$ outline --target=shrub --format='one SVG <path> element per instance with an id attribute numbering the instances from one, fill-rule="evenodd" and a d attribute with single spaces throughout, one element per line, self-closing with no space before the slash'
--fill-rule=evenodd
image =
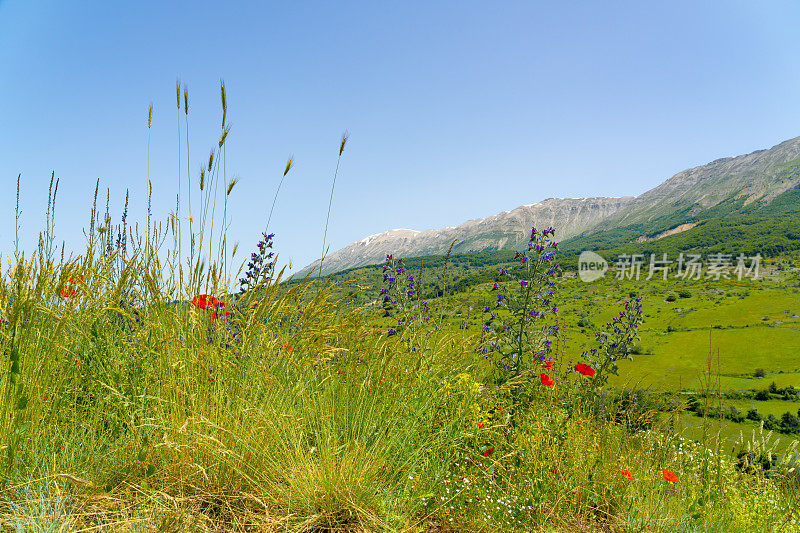
<path id="1" fill-rule="evenodd" d="M 736 407 L 732 406 L 729 409 L 728 413 L 726 413 L 725 417 L 734 422 L 739 423 L 743 422 L 745 419 L 745 417 Z"/>
<path id="2" fill-rule="evenodd" d="M 758 453 L 751 451 L 741 451 L 736 455 L 737 459 L 736 464 L 740 471 L 753 475 L 760 474 L 769 470 L 777 463 L 777 458 L 774 454 L 762 452 Z"/>
<path id="3" fill-rule="evenodd" d="M 681 298 L 690 298 L 692 295 L 690 291 L 686 290 L 682 290 L 678 292 L 678 296 Z"/>
<path id="4" fill-rule="evenodd" d="M 675 294 L 670 294 L 666 297 L 666 301 L 668 302 L 672 302 L 676 301 L 677 298 Z"/>
<path id="5" fill-rule="evenodd" d="M 800 419 L 796 416 L 790 412 L 785 412 L 781 418 L 781 425 L 784 431 L 791 433 L 797 433 L 800 429 Z"/>
<path id="6" fill-rule="evenodd" d="M 766 376 L 766 373 L 765 369 L 761 368 L 757 368 L 753 374 L 755 378 L 762 378 Z"/>
<path id="7" fill-rule="evenodd" d="M 759 421 L 761 420 L 761 416 L 757 410 L 758 409 L 752 408 L 748 410 L 746 417 L 748 420 L 755 421 Z"/>

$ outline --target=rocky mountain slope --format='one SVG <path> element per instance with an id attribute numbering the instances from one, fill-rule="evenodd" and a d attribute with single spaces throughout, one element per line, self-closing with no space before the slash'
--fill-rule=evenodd
<path id="1" fill-rule="evenodd" d="M 766 205 L 784 192 L 800 187 L 800 136 L 779 144 L 769 150 L 759 150 L 746 155 L 719 159 L 707 164 L 682 171 L 655 188 L 637 197 L 562 199 L 551 198 L 535 204 L 521 206 L 487 218 L 471 220 L 454 227 L 420 232 L 408 229 L 396 229 L 362 239 L 327 256 L 323 264 L 323 275 L 348 268 L 381 262 L 388 252 L 403 257 L 447 253 L 453 240 L 458 240 L 452 250 L 456 253 L 487 250 L 514 249 L 523 246 L 530 227 L 557 227 L 560 240 L 604 230 L 641 224 L 660 219 L 669 220 L 670 227 L 656 228 L 660 231 L 669 230 L 707 209 L 734 200 L 748 204 Z M 319 267 L 318 260 L 297 273 L 301 276 Z"/>
<path id="2" fill-rule="evenodd" d="M 768 203 L 784 192 L 797 187 L 800 183 L 800 136 L 779 144 L 768 150 L 758 150 L 746 155 L 719 159 L 707 164 L 682 171 L 655 188 L 650 190 L 635 198 L 626 209 L 610 217 L 599 225 L 597 229 L 604 229 L 644 222 L 680 211 L 686 211 L 687 218 L 730 199 L 742 199 L 745 205 L 756 203 Z"/>
<path id="3" fill-rule="evenodd" d="M 549 199 L 530 205 L 525 205 L 486 218 L 470 220 L 458 226 L 421 232 L 408 229 L 396 229 L 367 237 L 328 255 L 323 262 L 323 275 L 348 268 L 381 262 L 390 253 L 403 257 L 436 254 L 446 254 L 454 240 L 459 239 L 453 247 L 453 253 L 518 248 L 524 244 L 532 226 L 544 228 L 557 226 L 559 239 L 571 237 L 589 230 L 630 203 L 633 197 L 615 198 Z M 299 272 L 296 276 L 301 277 L 308 272 L 318 268 L 319 259 Z"/>

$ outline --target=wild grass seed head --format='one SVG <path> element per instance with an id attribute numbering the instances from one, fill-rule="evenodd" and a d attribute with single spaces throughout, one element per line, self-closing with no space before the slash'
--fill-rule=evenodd
<path id="1" fill-rule="evenodd" d="M 226 195 L 230 195 L 231 192 L 235 185 L 238 183 L 239 179 L 238 177 L 234 177 L 230 182 L 227 188 Z"/>
<path id="2" fill-rule="evenodd" d="M 222 126 L 223 130 L 225 128 L 226 120 L 227 109 L 226 92 L 224 80 L 220 80 L 221 102 L 223 111 Z"/>

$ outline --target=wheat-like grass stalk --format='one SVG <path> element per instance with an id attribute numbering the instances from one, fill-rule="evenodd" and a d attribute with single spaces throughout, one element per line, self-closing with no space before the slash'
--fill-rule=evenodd
<path id="1" fill-rule="evenodd" d="M 182 181 L 181 176 L 182 161 L 181 154 L 181 119 L 180 115 L 181 105 L 181 86 L 180 79 L 176 79 L 177 127 L 178 151 L 177 166 L 178 170 L 177 175 L 177 191 L 175 213 L 175 218 L 177 218 L 177 229 L 175 223 L 173 223 L 173 275 L 176 279 L 177 297 L 182 298 L 181 292 L 183 285 L 180 273 L 180 264 L 182 255 L 181 206 L 181 185 Z"/>
<path id="2" fill-rule="evenodd" d="M 227 187 L 226 196 L 230 194 L 235 185 L 238 183 L 239 179 L 235 177 L 229 183 Z"/>
<path id="3" fill-rule="evenodd" d="M 221 101 L 223 113 L 222 120 L 222 129 L 224 130 L 226 126 L 227 104 L 226 96 L 226 92 L 224 80 L 220 80 L 220 85 Z"/>
<path id="4" fill-rule="evenodd" d="M 271 220 L 275 207 L 278 195 L 281 188 L 283 182 L 286 176 L 292 168 L 294 163 L 294 159 L 293 156 L 290 156 L 287 161 L 282 176 L 275 193 L 270 211 L 268 217 L 264 233 L 268 234 L 270 224 Z"/>
<path id="5" fill-rule="evenodd" d="M 321 277 L 324 259 L 326 254 L 326 240 L 334 191 L 339 168 L 343 151 L 350 135 L 346 132 L 341 137 L 336 167 L 332 183 L 326 220 L 323 238 L 321 257 L 318 274 L 318 279 Z"/>
<path id="6" fill-rule="evenodd" d="M 188 93 L 188 87 L 184 84 L 184 104 L 185 118 L 186 148 L 187 156 L 186 158 L 187 170 L 186 174 L 187 178 L 187 202 L 189 218 L 189 234 L 191 237 L 193 231 L 192 202 L 191 204 L 192 193 L 190 171 L 190 156 L 189 133 L 188 112 L 189 108 Z M 190 258 L 194 258 L 194 240 L 191 238 L 190 249 Z"/>
<path id="7" fill-rule="evenodd" d="M 153 109 L 153 105 L 151 102 L 148 109 L 148 130 L 147 153 L 147 177 L 146 181 L 147 195 L 146 224 L 145 233 L 145 247 L 148 246 L 150 238 L 150 195 L 152 188 L 150 178 L 150 152 L 151 130 Z M 146 258 L 146 262 L 150 260 Z"/>

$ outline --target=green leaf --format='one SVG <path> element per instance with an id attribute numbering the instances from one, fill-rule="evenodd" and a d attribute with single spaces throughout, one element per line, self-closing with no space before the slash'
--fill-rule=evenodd
<path id="1" fill-rule="evenodd" d="M 150 464 L 151 465 L 148 465 L 146 472 L 146 476 L 151 476 L 155 473 L 155 469 L 154 465 Z"/>

